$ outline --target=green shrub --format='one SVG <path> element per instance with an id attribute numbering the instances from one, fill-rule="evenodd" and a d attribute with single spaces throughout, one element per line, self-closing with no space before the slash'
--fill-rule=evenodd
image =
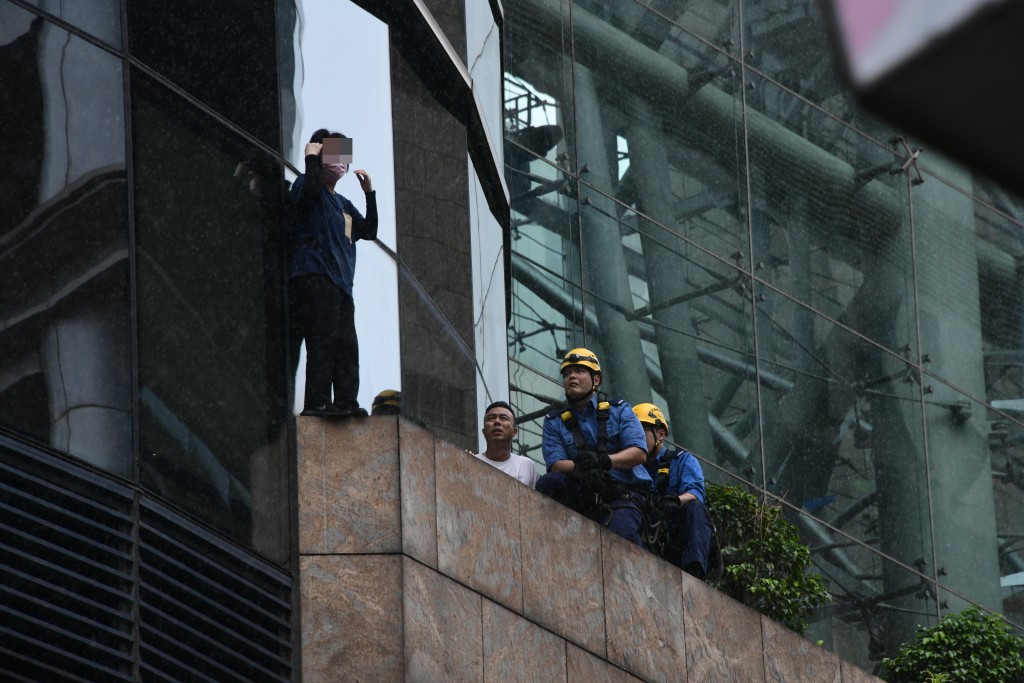
<path id="1" fill-rule="evenodd" d="M 708 484 L 706 488 L 708 505 L 716 524 L 723 557 L 724 569 L 721 577 L 710 582 L 725 593 L 801 634 L 807 630 L 809 618 L 815 609 L 831 598 L 820 575 L 806 573 L 812 561 L 809 549 L 800 539 L 795 527 L 781 516 L 781 508 L 763 502 L 756 497 L 736 487 Z"/>
<path id="2" fill-rule="evenodd" d="M 1012 634 L 998 615 L 986 614 L 975 606 L 960 613 L 947 615 L 930 628 L 919 628 L 914 642 L 904 644 L 895 658 L 884 658 L 882 663 L 887 679 L 893 683 L 918 683 L 922 681 L 947 681 L 951 683 L 1024 683 L 1024 659 L 1021 654 L 1024 639 Z"/>

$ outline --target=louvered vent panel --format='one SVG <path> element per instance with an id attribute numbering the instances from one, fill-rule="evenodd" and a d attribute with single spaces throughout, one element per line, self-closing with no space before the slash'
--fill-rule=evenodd
<path id="1" fill-rule="evenodd" d="M 132 489 L 44 453 L 23 451 L 0 444 L 0 671 L 4 680 L 47 681 L 112 681 L 132 679 Z"/>
<path id="2" fill-rule="evenodd" d="M 229 545 L 223 538 L 189 522 L 157 502 L 144 501 L 141 508 L 140 545 L 140 630 L 141 664 L 145 679 L 207 681 L 289 681 L 291 676 L 290 617 L 290 576 Z"/>

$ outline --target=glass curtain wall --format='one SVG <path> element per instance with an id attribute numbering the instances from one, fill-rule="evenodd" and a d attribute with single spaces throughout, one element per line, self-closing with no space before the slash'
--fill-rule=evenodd
<path id="1" fill-rule="evenodd" d="M 562 397 L 557 365 L 567 349 L 583 345 L 599 353 L 609 393 L 634 403 L 653 400 L 667 412 L 673 441 L 699 455 L 708 479 L 778 496 L 808 544 L 835 600 L 817 614 L 809 636 L 869 670 L 914 636 L 914 628 L 973 602 L 1024 625 L 1024 399 L 1022 392 L 1021 238 L 1024 234 L 1024 203 L 928 149 L 914 162 L 915 141 L 858 111 L 837 78 L 818 4 L 810 0 L 727 0 L 708 2 L 565 0 L 516 0 L 505 3 L 505 166 L 512 202 L 512 319 L 509 331 L 510 385 L 520 423 L 518 449 L 540 461 L 541 416 Z"/>
<path id="2" fill-rule="evenodd" d="M 0 1 L 0 149 L 6 163 L 0 187 L 0 429 L 137 483 L 230 537 L 280 563 L 288 557 L 287 452 L 288 381 L 281 268 L 283 207 L 276 1 L 217 5 L 106 0 L 17 2 Z"/>

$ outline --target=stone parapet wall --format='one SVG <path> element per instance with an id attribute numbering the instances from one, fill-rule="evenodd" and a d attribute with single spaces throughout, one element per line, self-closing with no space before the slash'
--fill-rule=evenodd
<path id="1" fill-rule="evenodd" d="M 298 501 L 301 602 L 302 681 L 548 681 L 590 683 L 633 681 L 867 683 L 880 680 L 514 480 L 412 423 L 393 416 L 341 421 L 298 418 Z"/>

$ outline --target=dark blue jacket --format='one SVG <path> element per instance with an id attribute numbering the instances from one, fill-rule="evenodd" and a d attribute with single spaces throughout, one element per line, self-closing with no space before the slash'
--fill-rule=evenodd
<path id="1" fill-rule="evenodd" d="M 376 237 L 378 224 L 375 192 L 366 193 L 367 213 L 365 219 L 348 199 L 339 194 L 330 192 L 320 181 L 320 163 L 315 155 L 306 156 L 306 173 L 297 177 L 290 190 L 293 224 L 293 242 L 289 277 L 311 274 L 327 276 L 351 297 L 356 261 L 355 241 L 362 239 L 372 240 Z M 347 228 L 346 213 L 351 221 Z"/>

